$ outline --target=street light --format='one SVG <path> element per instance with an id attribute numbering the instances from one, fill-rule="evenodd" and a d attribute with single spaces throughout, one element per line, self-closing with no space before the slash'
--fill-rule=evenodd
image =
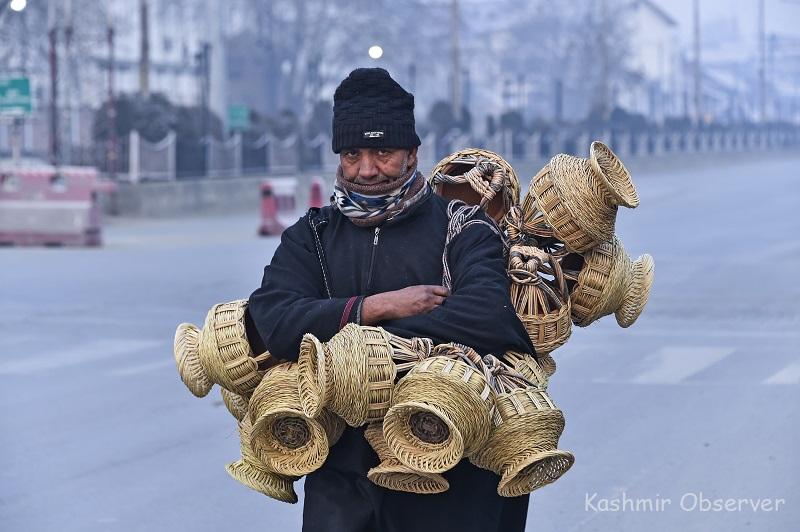
<path id="1" fill-rule="evenodd" d="M 369 48 L 368 53 L 371 58 L 376 60 L 382 57 L 383 53 L 383 50 L 381 46 L 377 45 L 374 45 Z"/>
<path id="2" fill-rule="evenodd" d="M 26 8 L 27 4 L 27 0 L 12 0 L 9 4 L 10 9 L 16 12 L 20 12 L 24 10 Z"/>

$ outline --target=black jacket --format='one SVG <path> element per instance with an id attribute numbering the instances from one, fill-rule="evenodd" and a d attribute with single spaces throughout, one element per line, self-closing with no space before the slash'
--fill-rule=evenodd
<path id="1" fill-rule="evenodd" d="M 297 360 L 300 342 L 304 333 L 311 333 L 326 342 L 346 323 L 356 321 L 361 301 L 365 296 L 421 284 L 434 285 L 442 283 L 442 258 L 448 222 L 447 201 L 431 193 L 410 211 L 376 228 L 357 227 L 336 209 L 330 206 L 310 211 L 296 223 L 285 230 L 271 263 L 265 268 L 261 287 L 250 296 L 248 309 L 251 321 L 249 335 L 254 327 L 271 355 L 286 360 Z M 510 350 L 533 353 L 534 348 L 510 301 L 509 286 L 500 238 L 487 227 L 477 224 L 467 228 L 451 242 L 448 259 L 452 276 L 452 293 L 441 306 L 426 314 L 380 323 L 389 332 L 405 337 L 420 336 L 432 338 L 435 343 L 458 342 L 472 347 L 482 355 Z M 253 340 L 255 352 L 260 352 L 257 338 Z"/>
<path id="2" fill-rule="evenodd" d="M 442 284 L 442 256 L 448 224 L 447 201 L 431 193 L 414 208 L 377 228 L 358 228 L 332 206 L 312 211 L 286 230 L 269 266 L 265 268 L 262 286 L 250 296 L 247 319 L 248 335 L 255 352 L 262 352 L 265 346 L 277 358 L 296 361 L 303 333 L 312 333 L 322 341 L 327 341 L 348 322 L 357 322 L 359 306 L 364 296 L 420 284 Z M 366 480 L 367 471 L 379 461 L 363 435 L 363 428 L 347 428 L 321 468 L 306 477 L 303 532 L 363 532 L 370 531 L 405 532 L 487 531 L 520 532 L 524 531 L 529 497 L 503 498 L 496 494 L 499 477 L 464 460 L 443 476 L 450 482 L 450 490 L 436 495 L 417 495 L 383 489 Z M 381 323 L 389 332 L 406 337 L 421 336 L 432 338 L 436 343 L 456 341 L 474 348 L 482 355 L 510 350 L 534 353 L 530 339 L 511 305 L 501 238 L 480 223 L 467 228 L 450 243 L 449 264 L 452 277 L 452 293 L 441 306 L 426 314 Z"/>

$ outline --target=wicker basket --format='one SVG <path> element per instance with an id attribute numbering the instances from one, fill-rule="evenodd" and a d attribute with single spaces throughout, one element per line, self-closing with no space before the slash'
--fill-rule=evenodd
<path id="1" fill-rule="evenodd" d="M 381 328 L 348 324 L 328 342 L 323 344 L 310 334 L 305 335 L 301 344 L 298 362 L 299 376 L 298 381 L 301 405 L 307 417 L 315 417 L 324 406 L 341 417 L 351 426 L 360 426 L 366 423 L 382 419 L 391 404 L 393 390 L 398 372 L 406 371 L 416 362 L 429 355 L 432 347 L 432 341 L 425 339 L 406 339 L 390 334 Z"/>
<path id="2" fill-rule="evenodd" d="M 383 429 L 387 444 L 395 456 L 404 464 L 418 471 L 429 473 L 441 473 L 455 466 L 463 456 L 468 456 L 481 447 L 488 437 L 491 426 L 490 417 L 494 399 L 494 394 L 488 385 L 482 370 L 461 357 L 433 356 L 416 365 L 396 386 L 394 402 L 384 418 Z"/>
<path id="3" fill-rule="evenodd" d="M 557 449 L 558 440 L 564 428 L 564 418 L 562 412 L 555 407 L 545 390 L 534 387 L 517 389 L 497 395 L 496 404 L 495 427 L 485 446 L 470 459 L 475 465 L 493 471 L 502 477 L 498 486 L 498 495 L 509 497 L 523 495 L 556 480 L 573 465 L 574 457 L 571 453 Z"/>
<path id="4" fill-rule="evenodd" d="M 400 462 L 392 453 L 385 441 L 381 423 L 371 423 L 366 429 L 364 434 L 369 443 L 381 461 L 379 465 L 370 469 L 367 475 L 370 480 L 377 485 L 391 490 L 422 494 L 433 494 L 449 490 L 449 483 L 442 475 L 435 473 L 427 473 L 416 471 Z"/>
<path id="5" fill-rule="evenodd" d="M 500 223 L 511 207 L 519 203 L 520 189 L 518 177 L 511 165 L 496 153 L 484 149 L 470 148 L 453 153 L 441 160 L 431 172 L 430 182 L 437 194 L 448 199 L 459 199 L 470 205 L 480 205 L 496 222 Z"/>
<path id="6" fill-rule="evenodd" d="M 538 354 L 536 358 L 528 354 L 520 353 L 509 351 L 502 356 L 502 359 L 515 370 L 534 385 L 544 388 L 546 388 L 549 382 L 549 378 L 555 373 L 556 367 L 555 361 L 550 355 Z"/>
<path id="7" fill-rule="evenodd" d="M 272 471 L 259 457 L 257 452 L 251 446 L 250 432 L 251 428 L 249 420 L 246 416 L 239 425 L 241 448 L 241 458 L 237 461 L 226 465 L 226 470 L 234 479 L 248 487 L 272 498 L 283 502 L 296 503 L 298 499 L 293 486 L 298 477 L 285 476 Z"/>
<path id="8" fill-rule="evenodd" d="M 247 300 L 238 300 L 233 302 L 217 304 L 208 313 L 202 330 L 191 324 L 182 323 L 177 328 L 174 340 L 174 355 L 182 381 L 196 397 L 202 397 L 208 394 L 214 383 L 238 395 L 248 397 L 261 379 L 263 371 L 259 370 L 259 364 L 268 365 L 272 359 L 267 352 L 257 356 L 252 353 L 245 333 L 244 316 Z"/>
<path id="9" fill-rule="evenodd" d="M 310 419 L 305 415 L 300 405 L 297 380 L 297 365 L 293 363 L 284 363 L 270 369 L 253 393 L 249 405 L 249 416 L 252 423 L 251 442 L 253 446 L 259 448 L 265 461 L 272 470 L 287 475 L 302 476 L 319 468 L 327 458 L 329 449 L 341 435 L 345 426 L 339 417 L 324 409 L 316 419 Z"/>
<path id="10" fill-rule="evenodd" d="M 535 197 L 531 194 L 527 194 L 523 203 L 512 207 L 504 219 L 502 224 L 510 246 L 519 245 L 536 247 L 558 259 L 569 252 L 564 243 L 556 238 L 554 231 L 548 224 L 543 214 L 536 205 Z"/>
<path id="11" fill-rule="evenodd" d="M 555 155 L 546 166 L 535 175 L 523 205 L 525 219 L 534 218 L 540 213 L 546 223 L 552 230 L 556 238 L 564 243 L 572 251 L 582 253 L 610 239 L 613 235 L 618 205 L 634 208 L 638 205 L 639 199 L 627 170 L 618 158 L 605 144 L 596 141 L 591 144 L 589 160 L 563 154 Z"/>
<path id="12" fill-rule="evenodd" d="M 222 388 L 220 389 L 223 402 L 227 409 L 238 421 L 242 421 L 247 414 L 248 410 L 248 399 Z"/>
<path id="13" fill-rule="evenodd" d="M 615 237 L 584 254 L 582 267 L 570 295 L 572 320 L 576 325 L 584 327 L 603 316 L 614 313 L 618 324 L 623 327 L 628 327 L 633 324 L 641 313 L 647 301 L 654 277 L 654 260 L 648 253 L 640 256 L 635 262 L 631 262 L 620 241 Z M 562 261 L 568 265 L 574 257 L 568 256 Z"/>
<path id="14" fill-rule="evenodd" d="M 566 282 L 559 263 L 553 256 L 535 247 L 516 245 L 510 248 L 508 274 L 511 280 L 510 294 L 512 303 L 520 319 L 525 327 L 537 353 L 547 354 L 564 344 L 571 334 L 570 301 Z"/>

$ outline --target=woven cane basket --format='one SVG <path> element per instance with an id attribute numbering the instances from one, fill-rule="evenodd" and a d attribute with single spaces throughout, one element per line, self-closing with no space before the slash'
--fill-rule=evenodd
<path id="1" fill-rule="evenodd" d="M 515 171 L 500 155 L 489 150 L 470 148 L 453 153 L 441 160 L 431 172 L 430 181 L 437 194 L 448 199 L 459 199 L 470 205 L 480 205 L 496 222 L 500 223 L 511 207 L 519 203 L 520 193 L 519 181 Z"/>
<path id="2" fill-rule="evenodd" d="M 182 381 L 196 397 L 202 397 L 208 394 L 214 383 L 230 391 L 244 397 L 248 397 L 261 379 L 264 371 L 259 371 L 259 363 L 266 363 L 271 358 L 268 352 L 257 356 L 252 353 L 245 333 L 244 316 L 247 300 L 239 300 L 215 305 L 208 313 L 203 328 L 199 329 L 192 324 L 182 323 L 177 328 L 174 341 L 174 355 Z"/>
<path id="3" fill-rule="evenodd" d="M 591 144 L 589 160 L 563 154 L 555 155 L 547 165 L 533 177 L 528 194 L 532 199 L 525 198 L 524 205 L 533 206 L 540 212 L 557 237 L 572 251 L 582 253 L 610 239 L 613 235 L 618 205 L 634 208 L 638 205 L 639 199 L 627 170 L 618 158 L 605 144 L 596 141 Z M 525 217 L 532 217 L 533 213 L 525 213 Z"/>
<path id="4" fill-rule="evenodd" d="M 564 428 L 564 418 L 562 412 L 557 409 L 544 389 L 533 387 L 515 389 L 498 395 L 496 400 L 495 427 L 485 446 L 470 459 L 475 465 L 492 471 L 501 476 L 497 491 L 500 496 L 511 497 L 526 494 L 556 480 L 574 464 L 574 456 L 569 452 L 557 449 L 558 440 Z"/>
<path id="5" fill-rule="evenodd" d="M 297 477 L 286 476 L 274 472 L 261 460 L 251 446 L 250 428 L 250 420 L 246 417 L 239 425 L 241 448 L 241 458 L 235 462 L 225 465 L 226 471 L 237 481 L 250 488 L 279 501 L 291 503 L 296 503 L 298 499 L 293 487 Z"/>
<path id="6" fill-rule="evenodd" d="M 248 410 L 248 400 L 239 395 L 222 388 L 220 388 L 222 400 L 227 409 L 238 421 L 242 421 L 247 414 Z"/>
<path id="7" fill-rule="evenodd" d="M 539 387 L 546 388 L 550 377 L 554 374 L 556 367 L 554 359 L 549 355 L 537 354 L 537 359 L 528 354 L 520 353 L 509 351 L 502 356 L 502 360 L 504 361 L 531 383 Z"/>
<path id="8" fill-rule="evenodd" d="M 339 438 L 344 429 L 344 425 L 340 418 L 324 408 L 317 418 L 311 419 L 305 416 L 300 404 L 297 382 L 297 365 L 292 363 L 285 363 L 274 367 L 269 370 L 253 393 L 249 405 L 249 416 L 252 423 L 251 444 L 260 449 L 264 460 L 272 470 L 287 475 L 302 476 L 319 468 L 328 456 L 329 447 Z"/>
<path id="9" fill-rule="evenodd" d="M 582 267 L 570 295 L 572 320 L 578 326 L 585 327 L 601 317 L 614 313 L 618 324 L 623 327 L 628 327 L 633 324 L 641 313 L 647 301 L 654 277 L 654 260 L 649 254 L 641 255 L 635 262 L 631 262 L 618 237 L 614 236 L 610 240 L 584 254 Z M 573 257 L 569 256 L 564 258 L 564 263 L 568 265 Z"/>
<path id="10" fill-rule="evenodd" d="M 557 239 L 553 230 L 548 224 L 542 212 L 538 209 L 534 195 L 529 193 L 525 197 L 522 205 L 516 205 L 510 209 L 502 224 L 510 245 L 534 246 L 558 258 L 564 255 L 568 252 L 563 242 Z"/>
<path id="11" fill-rule="evenodd" d="M 537 353 L 547 354 L 564 344 L 571 334 L 570 301 L 566 282 L 559 263 L 553 256 L 535 247 L 517 245 L 510 247 L 508 275 L 511 280 L 510 293 L 512 303 L 534 346 Z"/>
<path id="12" fill-rule="evenodd" d="M 354 427 L 382 419 L 391 404 L 397 372 L 409 369 L 413 363 L 427 356 L 432 348 L 432 341 L 424 339 L 406 339 L 390 334 L 381 328 L 348 324 L 328 342 L 324 344 L 311 335 L 305 335 L 301 344 L 298 366 L 298 383 L 301 403 L 304 411 L 309 417 L 314 417 L 324 406 L 344 419 L 347 424 Z"/>
<path id="13" fill-rule="evenodd" d="M 449 483 L 442 475 L 435 473 L 427 473 L 416 471 L 400 462 L 392 453 L 385 441 L 381 423 L 371 423 L 365 430 L 365 437 L 381 461 L 379 465 L 370 469 L 367 475 L 370 481 L 377 485 L 391 490 L 422 494 L 433 494 L 449 490 Z"/>
<path id="14" fill-rule="evenodd" d="M 491 426 L 490 416 L 493 406 L 494 394 L 488 385 L 485 377 L 479 369 L 459 358 L 450 358 L 446 356 L 433 356 L 415 366 L 396 386 L 394 402 L 384 418 L 383 429 L 387 444 L 395 456 L 404 464 L 416 470 L 429 473 L 441 473 L 453 467 L 464 456 L 468 456 L 481 447 L 488 437 Z"/>

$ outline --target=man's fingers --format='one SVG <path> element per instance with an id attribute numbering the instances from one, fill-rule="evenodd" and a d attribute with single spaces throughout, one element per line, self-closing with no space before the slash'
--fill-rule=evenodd
<path id="1" fill-rule="evenodd" d="M 446 297 L 450 295 L 450 290 L 447 288 L 443 286 L 432 286 L 432 290 L 435 295 L 443 297 Z"/>

